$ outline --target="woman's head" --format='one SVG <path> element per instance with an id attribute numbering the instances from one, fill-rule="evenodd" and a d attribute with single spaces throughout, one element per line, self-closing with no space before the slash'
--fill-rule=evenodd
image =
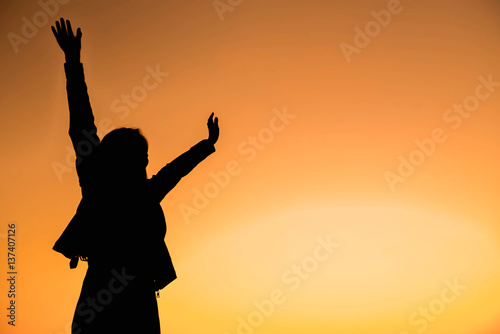
<path id="1" fill-rule="evenodd" d="M 131 128 L 118 128 L 108 133 L 102 140 L 99 147 L 101 159 L 108 172 L 108 176 L 112 175 L 121 178 L 125 177 L 130 178 L 146 178 L 146 171 L 145 169 L 148 164 L 148 142 L 139 129 Z"/>

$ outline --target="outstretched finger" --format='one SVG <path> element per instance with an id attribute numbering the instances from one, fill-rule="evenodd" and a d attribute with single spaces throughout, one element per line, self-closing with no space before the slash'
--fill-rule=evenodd
<path id="1" fill-rule="evenodd" d="M 59 21 L 56 21 L 55 23 L 56 25 L 58 35 L 59 34 L 61 33 L 61 26 Z"/>
<path id="2" fill-rule="evenodd" d="M 82 35 L 81 30 L 79 27 L 77 30 L 77 36 L 75 36 L 79 39 L 81 39 Z"/>
<path id="3" fill-rule="evenodd" d="M 51 29 L 53 33 L 57 40 L 58 37 L 56 29 L 52 26 L 51 25 Z"/>
<path id="4" fill-rule="evenodd" d="M 213 123 L 213 119 L 214 113 L 213 111 L 209 117 L 209 120 L 208 118 L 209 123 Z"/>
<path id="5" fill-rule="evenodd" d="M 74 34 L 72 29 L 71 24 L 69 20 L 65 21 L 67 22 L 67 29 L 69 36 L 74 37 Z"/>
<path id="6" fill-rule="evenodd" d="M 63 18 L 60 19 L 61 23 L 61 32 L 64 34 L 62 35 L 67 35 L 66 25 Z"/>
<path id="7" fill-rule="evenodd" d="M 214 121 L 216 122 L 214 122 L 216 126 L 217 124 L 218 126 L 218 116 L 217 118 L 216 116 Z"/>

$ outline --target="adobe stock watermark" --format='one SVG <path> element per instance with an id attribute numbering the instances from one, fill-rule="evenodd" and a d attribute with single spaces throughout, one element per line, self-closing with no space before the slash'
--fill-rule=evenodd
<path id="1" fill-rule="evenodd" d="M 340 243 L 333 242 L 330 234 L 326 238 L 318 237 L 316 239 L 317 244 L 310 255 L 306 257 L 298 264 L 294 264 L 282 273 L 281 278 L 281 282 L 287 286 L 284 288 L 275 288 L 269 292 L 269 298 L 262 300 L 253 300 L 253 310 L 244 316 L 237 316 L 236 334 L 250 334 L 254 333 L 255 329 L 262 326 L 266 320 L 274 314 L 278 306 L 283 304 L 287 298 L 287 293 L 295 291 L 317 271 L 322 263 L 326 262 L 340 246 Z M 231 334 L 227 332 L 223 334 Z"/>
<path id="2" fill-rule="evenodd" d="M 6 35 L 16 55 L 20 51 L 19 47 L 26 44 L 37 35 L 40 29 L 44 27 L 49 23 L 49 19 L 52 19 L 60 11 L 60 6 L 68 4 L 71 0 L 39 0 L 38 4 L 41 10 L 35 12 L 30 19 L 25 16 L 21 17 L 22 26 L 20 31 L 20 35 L 14 32 L 10 32 Z"/>
<path id="3" fill-rule="evenodd" d="M 398 156 L 399 164 L 396 171 L 384 171 L 384 177 L 391 191 L 395 192 L 397 184 L 402 183 L 415 172 L 417 167 L 421 166 L 426 160 L 436 152 L 438 145 L 442 144 L 449 138 L 445 131 L 442 127 L 437 127 L 432 130 L 427 138 L 419 139 L 414 141 L 416 148 L 405 156 L 401 155 Z M 476 87 L 474 93 L 464 98 L 463 103 L 455 104 L 444 112 L 442 117 L 445 123 L 449 124 L 452 130 L 457 130 L 462 126 L 464 119 L 468 119 L 473 112 L 477 111 L 480 106 L 481 102 L 487 100 L 496 91 L 496 87 L 500 87 L 500 82 L 493 80 L 493 75 L 489 74 L 486 79 L 483 75 L 478 77 L 479 84 Z"/>
<path id="4" fill-rule="evenodd" d="M 244 0 L 216 0 L 212 2 L 214 8 L 220 20 L 222 21 L 224 20 L 224 16 L 226 12 L 233 12 L 236 7 L 240 5 L 243 1 Z"/>
<path id="5" fill-rule="evenodd" d="M 7 313 L 6 315 L 8 319 L 7 324 L 11 326 L 16 326 L 17 314 L 18 308 L 19 308 L 17 296 L 19 293 L 18 285 L 19 277 L 19 271 L 18 244 L 19 246 L 18 238 L 19 232 L 18 227 L 18 223 L 14 222 L 9 222 L 6 227 L 7 235 L 7 242 L 5 243 L 7 254 L 7 267 L 6 273 L 8 285 L 7 293 L 8 301 Z"/>
<path id="6" fill-rule="evenodd" d="M 131 109 L 137 108 L 140 102 L 144 101 L 150 92 L 157 88 L 169 74 L 160 70 L 160 66 L 158 63 L 155 68 L 148 66 L 145 69 L 147 73 L 143 78 L 141 84 L 133 87 L 128 94 L 124 93 L 118 98 L 114 99 L 111 103 L 110 109 L 113 113 L 117 114 L 119 118 L 123 120 L 129 116 Z M 94 137 L 95 133 L 83 129 L 82 134 L 85 139 L 81 140 L 74 149 L 71 145 L 66 145 L 66 156 L 63 162 L 57 161 L 53 161 L 51 165 L 59 181 L 62 182 L 64 174 L 73 172 L 77 164 L 85 157 L 92 153 L 98 143 Z M 113 122 L 110 118 L 102 118 L 97 125 L 98 132 L 102 135 L 116 128 Z"/>
<path id="7" fill-rule="evenodd" d="M 190 223 L 192 216 L 197 216 L 205 208 L 209 205 L 210 201 L 219 195 L 221 191 L 229 185 L 231 178 L 241 173 L 243 169 L 242 164 L 237 160 L 230 160 L 223 169 L 217 172 L 210 172 L 209 175 L 212 180 L 204 185 L 201 189 L 197 188 L 193 188 L 193 196 L 190 204 L 180 203 L 178 207 L 183 218 L 186 223 Z M 270 120 L 267 127 L 262 128 L 256 135 L 249 136 L 237 146 L 237 151 L 244 159 L 248 163 L 252 162 L 258 156 L 259 152 L 264 150 L 274 139 L 277 134 L 285 129 L 296 116 L 296 115 L 288 113 L 286 105 L 281 112 L 276 108 L 272 110 L 274 115 Z"/>
<path id="8" fill-rule="evenodd" d="M 108 282 L 107 287 L 104 288 L 98 291 L 95 296 L 89 296 L 83 301 L 78 304 L 76 310 L 76 314 L 81 317 L 85 324 L 90 324 L 96 318 L 97 314 L 103 311 L 106 307 L 112 303 L 115 296 L 119 294 L 135 279 L 134 275 L 127 274 L 124 266 L 119 273 L 115 268 L 111 270 L 112 277 Z M 66 324 L 64 333 L 71 334 L 77 334 L 81 332 L 81 329 L 77 323 L 70 322 Z"/>
<path id="9" fill-rule="evenodd" d="M 358 26 L 353 27 L 355 33 L 352 44 L 345 42 L 341 42 L 339 45 L 341 51 L 347 63 L 351 63 L 353 54 L 359 55 L 365 48 L 369 46 L 373 39 L 379 36 L 385 27 L 386 29 L 391 22 L 392 22 L 393 16 L 400 14 L 404 8 L 400 0 L 389 0 L 385 9 L 377 11 L 373 10 L 369 12 L 374 19 L 366 23 L 363 29 Z M 410 2 L 413 0 L 407 0 Z"/>
<path id="10" fill-rule="evenodd" d="M 463 285 L 458 282 L 458 278 L 456 278 L 452 281 L 446 279 L 443 283 L 445 287 L 441 291 L 436 298 L 421 306 L 414 312 L 410 314 L 408 321 L 409 325 L 418 333 L 422 333 L 426 331 L 430 324 L 438 320 L 439 316 L 443 314 L 450 304 L 454 303 L 462 293 L 466 290 L 467 286 Z M 408 331 L 403 331 L 398 334 L 412 334 Z"/>

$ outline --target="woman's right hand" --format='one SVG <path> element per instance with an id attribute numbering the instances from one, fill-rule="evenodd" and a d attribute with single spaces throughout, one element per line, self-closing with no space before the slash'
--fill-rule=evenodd
<path id="1" fill-rule="evenodd" d="M 82 35 L 80 28 L 78 27 L 76 37 L 74 34 L 69 20 L 65 21 L 62 17 L 60 20 L 55 22 L 56 28 L 53 26 L 51 26 L 52 31 L 59 45 L 64 52 L 66 58 L 66 62 L 80 62 L 81 39 Z"/>

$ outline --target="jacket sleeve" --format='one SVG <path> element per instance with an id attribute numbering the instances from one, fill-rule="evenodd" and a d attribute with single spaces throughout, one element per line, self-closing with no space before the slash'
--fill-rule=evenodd
<path id="1" fill-rule="evenodd" d="M 67 93 L 70 116 L 69 133 L 76 155 L 76 168 L 80 181 L 80 185 L 82 185 L 82 177 L 84 180 L 87 167 L 85 163 L 101 141 L 97 135 L 97 129 L 94 122 L 94 118 L 85 81 L 84 72 L 82 63 L 68 63 L 64 63 L 67 82 Z"/>
<path id="2" fill-rule="evenodd" d="M 198 165 L 198 164 L 215 151 L 214 145 L 205 139 L 198 143 L 189 150 L 178 157 L 164 167 L 154 176 L 150 180 L 151 187 L 150 191 L 152 196 L 155 201 L 160 202 L 170 190 L 174 188 L 181 178 L 185 176 Z"/>

